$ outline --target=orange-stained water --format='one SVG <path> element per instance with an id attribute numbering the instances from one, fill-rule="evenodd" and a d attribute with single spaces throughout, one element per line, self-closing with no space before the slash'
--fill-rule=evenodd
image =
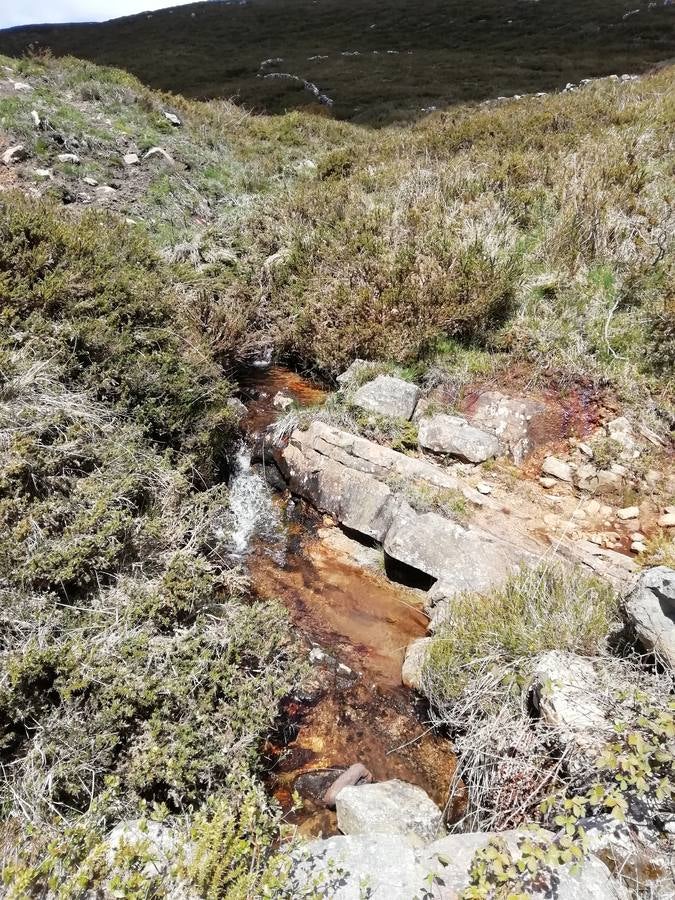
<path id="1" fill-rule="evenodd" d="M 307 648 L 317 645 L 334 659 L 315 667 L 305 699 L 288 699 L 281 727 L 269 739 L 263 752 L 270 767 L 269 787 L 304 835 L 336 834 L 336 815 L 325 808 L 320 798 L 339 770 L 356 762 L 364 763 L 377 781 L 396 778 L 422 786 L 439 805 L 445 806 L 455 761 L 450 742 L 432 731 L 419 699 L 401 684 L 401 668 L 407 644 L 426 633 L 426 621 L 419 593 L 390 582 L 382 572 L 361 566 L 314 534 L 309 514 L 292 539 L 293 547 L 280 563 L 279 553 L 269 553 L 264 545 L 254 546 L 249 561 L 254 590 L 261 599 L 276 598 L 283 602 Z M 280 413 L 273 408 L 273 399 L 278 390 L 291 395 L 301 407 L 320 403 L 325 397 L 324 390 L 280 366 L 249 373 L 240 383 L 249 413 L 243 423 L 250 436 L 259 435 Z M 303 807 L 291 813 L 293 791 L 300 793 Z M 352 676 L 336 669 L 337 662 L 350 668 Z"/>
<path id="2" fill-rule="evenodd" d="M 286 712 L 293 729 L 290 742 L 271 739 L 266 749 L 272 765 L 270 784 L 285 810 L 290 808 L 292 790 L 299 789 L 304 807 L 289 817 L 307 835 L 336 833 L 335 815 L 323 807 L 319 797 L 332 778 L 325 771 L 362 762 L 378 781 L 397 778 L 422 786 L 441 806 L 445 804 L 455 761 L 448 741 L 432 732 L 411 691 L 401 685 L 401 669 L 405 648 L 410 641 L 425 634 L 426 620 L 415 594 L 342 558 L 318 539 L 308 535 L 283 567 L 262 552 L 250 563 L 255 588 L 261 597 L 277 597 L 285 603 L 295 625 L 308 645 L 316 644 L 354 671 L 355 677 L 344 677 L 323 667 L 315 671 L 319 680 L 318 699 L 305 703 L 289 703 Z M 323 774 L 321 778 L 307 777 L 312 772 Z"/>

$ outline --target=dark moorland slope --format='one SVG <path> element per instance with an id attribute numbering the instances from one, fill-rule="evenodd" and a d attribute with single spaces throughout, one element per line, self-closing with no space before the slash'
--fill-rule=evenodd
<path id="1" fill-rule="evenodd" d="M 334 101 L 331 111 L 339 117 L 375 124 L 418 115 L 421 109 L 504 95 L 558 89 L 587 77 L 626 72 L 639 72 L 675 55 L 675 7 L 658 0 L 635 11 L 635 0 L 580 0 L 529 2 L 522 0 L 424 0 L 411 4 L 396 0 L 348 0 L 229 0 L 192 5 L 95 24 L 26 27 L 0 32 L 0 52 L 18 56 L 30 46 L 50 49 L 57 55 L 71 55 L 130 70 L 151 87 L 179 92 L 192 98 L 237 97 L 247 106 L 275 113 L 306 105 L 325 110 L 302 83 L 305 79 Z M 266 75 L 293 74 L 297 80 Z"/>

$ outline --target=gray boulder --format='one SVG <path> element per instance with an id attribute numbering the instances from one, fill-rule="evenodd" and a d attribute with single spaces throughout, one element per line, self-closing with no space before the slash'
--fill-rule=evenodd
<path id="1" fill-rule="evenodd" d="M 111 831 L 106 840 L 106 859 L 109 866 L 114 869 L 118 853 L 124 848 L 132 849 L 147 858 L 141 872 L 147 879 L 163 875 L 168 871 L 177 850 L 177 840 L 172 830 L 154 820 L 128 820 L 120 823 Z"/>
<path id="2" fill-rule="evenodd" d="M 561 745 L 567 748 L 579 759 L 592 759 L 596 757 L 612 734 L 612 726 L 608 719 L 608 709 L 604 699 L 607 677 L 597 670 L 590 660 L 565 651 L 551 651 L 540 656 L 534 667 L 532 686 L 534 702 L 543 720 L 556 731 L 556 735 Z"/>
<path id="3" fill-rule="evenodd" d="M 357 390 L 353 398 L 353 403 L 366 411 L 385 416 L 406 419 L 411 419 L 421 392 L 417 386 L 401 379 L 384 375 L 380 375 Z"/>
<path id="4" fill-rule="evenodd" d="M 22 143 L 8 148 L 8 149 L 3 152 L 1 159 L 2 163 L 6 166 L 11 166 L 28 158 L 28 153 Z"/>
<path id="5" fill-rule="evenodd" d="M 418 864 L 428 873 L 436 876 L 436 884 L 442 883 L 442 889 L 431 895 L 442 899 L 456 897 L 469 886 L 470 870 L 475 853 L 487 845 L 493 839 L 497 839 L 509 852 L 515 862 L 523 856 L 523 845 L 537 843 L 547 848 L 554 838 L 553 834 L 542 829 L 533 832 L 522 829 L 498 833 L 475 833 L 451 835 L 437 841 L 418 854 Z M 525 895 L 535 900 L 546 900 L 553 897 L 557 900 L 627 900 L 627 892 L 620 883 L 614 880 L 606 866 L 594 856 L 590 856 L 581 864 L 580 871 L 576 874 L 572 865 L 549 867 L 544 864 L 540 865 L 534 878 L 523 873 L 516 892 Z"/>
<path id="6" fill-rule="evenodd" d="M 341 388 L 346 388 L 353 384 L 356 379 L 360 378 L 362 374 L 371 370 L 376 364 L 363 359 L 357 358 L 350 365 L 346 370 L 337 377 L 337 381 Z"/>
<path id="7" fill-rule="evenodd" d="M 338 827 L 343 834 L 392 834 L 405 836 L 414 846 L 422 846 L 432 841 L 443 832 L 443 813 L 422 788 L 396 779 L 389 781 L 343 788 L 336 797 L 336 803 Z"/>
<path id="8" fill-rule="evenodd" d="M 332 838 L 314 841 L 294 851 L 290 888 L 291 896 L 329 898 L 333 900 L 362 900 L 366 896 L 373 900 L 410 900 L 419 896 L 418 892 L 423 884 L 424 872 L 417 862 L 412 845 L 401 835 L 384 834 L 360 835 L 333 836 Z"/>
<path id="9" fill-rule="evenodd" d="M 649 569 L 641 575 L 636 585 L 626 599 L 625 608 L 628 619 L 645 649 L 655 652 L 670 668 L 675 670 L 675 570 L 665 566 L 660 566 Z"/>
<path id="10" fill-rule="evenodd" d="M 499 455 L 499 442 L 495 435 L 470 425 L 463 417 L 442 414 L 438 414 L 428 418 L 422 419 L 419 423 L 419 446 L 438 453 L 444 453 L 472 463 L 479 463 Z"/>
<path id="11" fill-rule="evenodd" d="M 517 570 L 520 563 L 527 561 L 527 554 L 500 540 L 478 528 L 466 528 L 436 513 L 417 513 L 407 503 L 402 502 L 393 517 L 383 543 L 385 552 L 392 558 L 443 582 L 454 594 L 464 591 L 484 591 L 501 582 Z"/>
<path id="12" fill-rule="evenodd" d="M 546 439 L 548 428 L 548 410 L 545 404 L 531 399 L 509 397 L 498 392 L 490 391 L 481 393 L 467 414 L 474 425 L 486 428 L 497 436 L 503 449 L 508 452 L 515 463 L 519 465 L 541 443 Z"/>
<path id="13" fill-rule="evenodd" d="M 523 830 L 496 834 L 482 833 L 448 835 L 416 851 L 403 836 L 381 834 L 340 836 L 311 842 L 295 852 L 290 888 L 296 896 L 312 896 L 334 900 L 361 900 L 364 896 L 376 900 L 454 900 L 469 887 L 471 866 L 476 852 L 486 846 L 491 839 L 498 838 L 516 861 L 523 855 L 522 846 L 525 842 L 549 845 L 554 839 L 553 835 L 540 829 L 536 834 Z M 591 856 L 582 863 L 577 873 L 571 865 L 552 868 L 541 865 L 533 878 L 523 874 L 515 891 L 538 900 L 628 900 L 628 893 L 598 858 Z"/>

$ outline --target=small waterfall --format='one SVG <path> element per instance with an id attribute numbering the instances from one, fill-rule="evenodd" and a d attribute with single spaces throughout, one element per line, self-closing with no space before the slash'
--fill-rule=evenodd
<path id="1" fill-rule="evenodd" d="M 275 543 L 281 538 L 280 518 L 277 509 L 272 500 L 270 491 L 264 479 L 251 468 L 251 451 L 243 444 L 237 453 L 235 473 L 230 484 L 229 495 L 229 506 L 231 518 L 231 529 L 229 541 L 233 554 L 240 556 L 245 554 L 249 551 L 252 538 L 259 537 L 271 539 Z"/>

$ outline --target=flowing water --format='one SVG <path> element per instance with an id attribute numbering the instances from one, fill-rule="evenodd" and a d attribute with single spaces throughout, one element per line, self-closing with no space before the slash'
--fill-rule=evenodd
<path id="1" fill-rule="evenodd" d="M 263 748 L 269 771 L 267 785 L 300 830 L 308 835 L 337 833 L 335 814 L 324 808 L 320 797 L 341 769 L 361 761 L 379 781 L 396 777 L 421 786 L 443 806 L 456 763 L 448 741 L 425 725 L 425 711 L 413 694 L 400 684 L 401 667 L 406 644 L 427 632 L 421 593 L 388 581 L 376 548 L 363 548 L 304 504 L 284 494 L 273 495 L 259 469 L 251 465 L 250 454 L 242 448 L 230 490 L 234 534 L 233 553 L 246 557 L 255 592 L 261 599 L 278 598 L 283 602 L 314 666 L 303 695 L 287 699 L 279 727 Z M 243 383 L 249 413 L 244 423 L 253 441 L 278 415 L 272 399 L 279 390 L 291 395 L 299 405 L 319 403 L 324 395 L 318 387 L 276 366 L 267 372 L 256 371 Z M 302 808 L 292 811 L 294 791 L 301 796 Z"/>

